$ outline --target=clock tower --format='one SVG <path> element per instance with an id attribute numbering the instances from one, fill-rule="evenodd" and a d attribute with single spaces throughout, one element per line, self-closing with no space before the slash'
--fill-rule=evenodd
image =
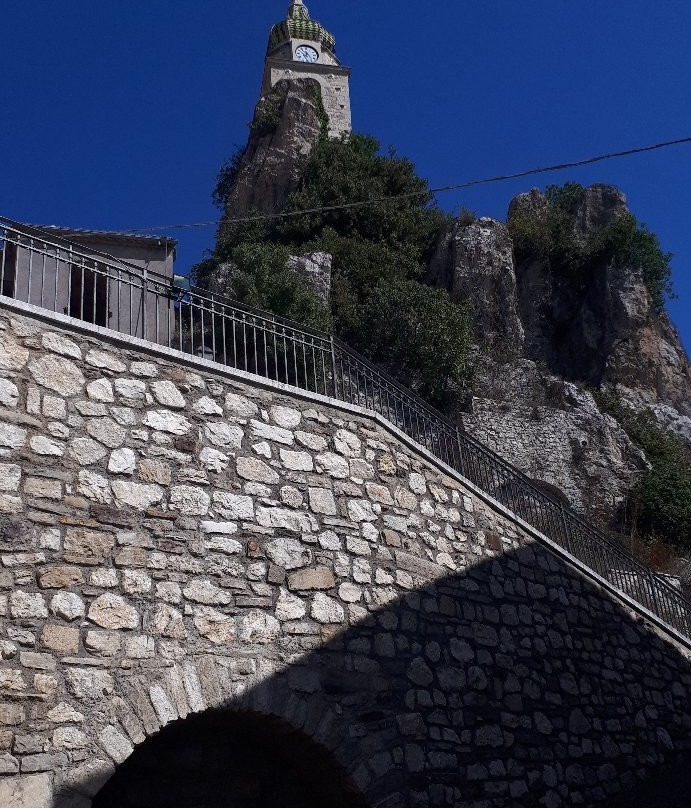
<path id="1" fill-rule="evenodd" d="M 286 18 L 271 29 L 267 51 L 262 89 L 263 96 L 282 78 L 312 78 L 320 84 L 324 106 L 329 118 L 329 133 L 331 137 L 338 137 L 352 131 L 352 127 L 349 86 L 350 68 L 343 67 L 335 54 L 335 38 L 318 22 L 312 19 L 307 8 L 301 0 L 294 0 L 289 7 Z"/>

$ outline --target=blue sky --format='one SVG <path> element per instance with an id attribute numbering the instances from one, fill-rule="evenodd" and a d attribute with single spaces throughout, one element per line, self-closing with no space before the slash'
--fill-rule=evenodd
<path id="1" fill-rule="evenodd" d="M 205 220 L 217 215 L 209 199 L 218 167 L 247 136 L 247 125 L 258 96 L 269 26 L 283 16 L 288 0 L 146 0 L 26 0 L 3 4 L 0 55 L 0 213 L 16 219 L 50 224 L 113 229 Z M 413 2 L 409 0 L 313 0 L 309 10 L 336 34 L 340 59 L 353 68 L 352 99 L 355 128 L 396 146 L 436 186 L 691 135 L 691 48 L 691 5 L 685 0 L 577 0 L 505 0 Z M 632 211 L 658 234 L 665 249 L 674 253 L 674 281 L 679 297 L 668 306 L 687 347 L 691 345 L 691 145 L 563 173 L 533 183 L 521 180 L 438 198 L 448 211 L 463 205 L 481 214 L 504 218 L 510 198 L 534 185 L 567 181 L 613 183 L 626 192 Z M 181 232 L 178 269 L 186 271 L 213 242 L 213 229 Z"/>

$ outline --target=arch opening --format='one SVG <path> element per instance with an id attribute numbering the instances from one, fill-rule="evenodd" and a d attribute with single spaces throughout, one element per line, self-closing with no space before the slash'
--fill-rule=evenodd
<path id="1" fill-rule="evenodd" d="M 346 772 L 331 753 L 282 720 L 253 713 L 236 713 L 228 711 L 213 711 L 176 722 L 142 744 L 119 768 L 94 799 L 92 808 L 213 808 L 325 808 L 367 808 L 367 804 Z"/>

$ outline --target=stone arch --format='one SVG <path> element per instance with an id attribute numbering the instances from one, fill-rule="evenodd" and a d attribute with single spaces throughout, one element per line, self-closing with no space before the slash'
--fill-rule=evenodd
<path id="1" fill-rule="evenodd" d="M 366 804 L 349 775 L 328 750 L 284 720 L 255 711 L 239 710 L 210 710 L 172 723 L 137 748 L 98 792 L 93 801 L 93 808 L 165 808 L 174 804 L 180 808 L 241 806 L 261 808 L 275 804 L 291 808 L 320 808 L 326 804 L 334 808 L 366 808 Z"/>
<path id="2" fill-rule="evenodd" d="M 362 761 L 359 751 L 347 738 L 348 721 L 342 719 L 301 669 L 281 666 L 266 660 L 254 675 L 244 676 L 242 682 L 233 681 L 233 670 L 239 661 L 215 654 L 209 648 L 209 653 L 182 660 L 161 672 L 146 671 L 131 675 L 123 673 L 117 675 L 111 693 L 104 687 L 102 705 L 95 704 L 92 719 L 102 724 L 95 732 L 99 745 L 90 749 L 85 761 L 55 783 L 55 808 L 89 808 L 100 805 L 97 796 L 132 758 L 139 758 L 141 749 L 168 743 L 165 738 L 180 731 L 181 727 L 223 723 L 243 725 L 252 724 L 269 741 L 272 727 L 282 738 L 293 738 L 296 744 L 325 766 L 348 799 L 341 808 L 366 808 L 367 804 L 358 792 L 358 767 Z M 340 808 L 341 803 L 333 801 L 328 803 Z M 64 703 L 68 710 L 75 709 L 70 703 Z"/>

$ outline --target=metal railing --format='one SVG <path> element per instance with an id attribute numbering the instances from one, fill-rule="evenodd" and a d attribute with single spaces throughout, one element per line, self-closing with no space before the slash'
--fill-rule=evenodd
<path id="1" fill-rule="evenodd" d="M 339 340 L 265 312 L 257 311 L 205 290 L 174 288 L 171 279 L 34 229 L 0 217 L 0 292 L 4 295 L 82 320 L 314 393 L 338 399 L 378 413 L 420 445 L 583 563 L 617 590 L 629 596 L 685 638 L 691 638 L 691 600 L 602 535 L 596 529 L 506 461 Z"/>

